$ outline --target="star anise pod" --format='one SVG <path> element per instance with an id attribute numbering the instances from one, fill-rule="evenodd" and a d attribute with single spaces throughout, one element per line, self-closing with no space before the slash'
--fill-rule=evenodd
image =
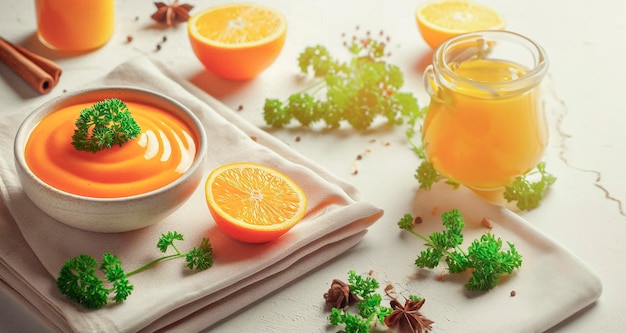
<path id="1" fill-rule="evenodd" d="M 392 309 L 393 309 L 392 313 L 387 316 L 384 321 L 386 326 L 390 328 L 398 327 L 398 332 L 403 333 L 417 333 L 428 332 L 432 329 L 431 325 L 435 322 L 428 319 L 423 315 L 419 311 L 426 299 L 422 299 L 419 301 L 414 301 L 410 299 L 406 300 L 403 307 L 397 299 L 393 299 L 390 303 Z"/>
<path id="2" fill-rule="evenodd" d="M 361 299 L 351 291 L 348 284 L 338 279 L 334 279 L 331 284 L 330 289 L 324 295 L 327 305 L 338 309 L 342 309 L 359 301 Z"/>
<path id="3" fill-rule="evenodd" d="M 150 17 L 160 23 L 165 23 L 166 25 L 171 26 L 178 22 L 184 22 L 188 20 L 190 16 L 189 11 L 194 7 L 189 4 L 178 4 L 178 0 L 174 0 L 173 2 L 168 5 L 163 2 L 156 2 L 154 3 L 158 10 Z"/>

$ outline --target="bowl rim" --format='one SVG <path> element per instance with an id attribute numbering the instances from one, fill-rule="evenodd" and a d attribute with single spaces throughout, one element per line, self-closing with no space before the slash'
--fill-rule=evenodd
<path id="1" fill-rule="evenodd" d="M 46 190 L 60 196 L 92 203 L 111 202 L 126 202 L 139 200 L 159 194 L 176 187 L 194 174 L 202 166 L 207 150 L 207 136 L 205 128 L 193 111 L 178 101 L 162 93 L 152 90 L 122 85 L 81 89 L 58 96 L 45 102 L 38 106 L 21 122 L 14 139 L 14 151 L 15 163 L 32 179 Z M 198 143 L 197 155 L 189 168 L 177 179 L 159 188 L 146 192 L 130 196 L 106 198 L 85 196 L 64 191 L 50 185 L 33 173 L 26 162 L 24 148 L 32 130 L 46 116 L 54 112 L 61 106 L 78 97 L 91 93 L 98 93 L 107 91 L 116 92 L 122 91 L 154 98 L 170 104 L 186 115 L 189 119 L 181 119 L 189 123 L 196 132 Z"/>

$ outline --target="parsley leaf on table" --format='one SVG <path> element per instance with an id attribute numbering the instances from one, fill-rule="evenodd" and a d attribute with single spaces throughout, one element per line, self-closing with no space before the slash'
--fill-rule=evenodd
<path id="1" fill-rule="evenodd" d="M 344 308 L 340 309 L 333 307 L 328 321 L 333 325 L 345 324 L 345 333 L 360 333 L 369 332 L 370 325 L 375 322 L 379 322 L 380 324 L 384 324 L 384 320 L 392 311 L 391 307 L 382 306 L 382 296 L 375 291 L 380 287 L 378 281 L 372 277 L 368 276 L 364 277 L 358 274 L 351 269 L 348 274 L 348 286 L 350 291 L 360 298 L 357 303 L 357 307 L 359 311 L 358 315 L 351 313 Z"/>
<path id="2" fill-rule="evenodd" d="M 546 171 L 545 162 L 540 162 L 535 169 L 525 175 L 517 177 L 511 185 L 506 187 L 503 196 L 509 202 L 515 201 L 517 206 L 521 210 L 530 210 L 539 206 L 540 202 L 543 198 L 544 194 L 551 185 L 555 183 L 556 177 Z M 529 178 L 538 174 L 541 178 L 534 182 L 530 181 Z"/>
<path id="3" fill-rule="evenodd" d="M 203 238 L 200 246 L 194 248 L 187 253 L 183 253 L 175 246 L 174 241 L 183 241 L 183 236 L 177 232 L 169 232 L 160 236 L 156 246 L 160 251 L 165 253 L 170 247 L 174 249 L 175 253 L 159 257 L 130 272 L 125 272 L 122 267 L 122 262 L 114 255 L 107 252 L 103 254 L 102 263 L 99 268 L 105 279 L 101 278 L 97 273 L 98 262 L 91 256 L 84 254 L 68 259 L 62 267 L 56 281 L 56 285 L 60 292 L 69 299 L 89 309 L 98 309 L 109 303 L 110 298 L 117 303 L 123 302 L 130 295 L 134 288 L 126 278 L 145 270 L 164 260 L 185 257 L 189 269 L 205 270 L 213 265 L 212 248 L 208 238 Z"/>
<path id="4" fill-rule="evenodd" d="M 488 232 L 472 242 L 466 252 L 461 248 L 464 238 L 462 232 L 465 222 L 459 210 L 452 210 L 442 214 L 441 219 L 446 230 L 439 232 L 432 232 L 428 238 L 414 231 L 414 217 L 406 213 L 398 222 L 399 228 L 407 231 L 425 241 L 427 248 L 422 250 L 415 261 L 415 265 L 421 268 L 436 268 L 444 257 L 450 273 L 459 273 L 468 270 L 472 271 L 471 277 L 465 286 L 467 290 L 478 291 L 486 291 L 495 287 L 500 276 L 504 274 L 511 274 L 515 268 L 522 267 L 522 257 L 517 251 L 513 243 L 507 242 L 508 250 L 502 250 L 503 241 Z"/>
<path id="5" fill-rule="evenodd" d="M 434 322 L 425 317 L 420 310 L 426 300 L 422 298 L 411 294 L 403 306 L 397 298 L 389 293 L 389 286 L 385 288 L 385 295 L 391 297 L 390 307 L 382 306 L 383 296 L 376 291 L 379 287 L 379 282 L 371 276 L 361 276 L 351 269 L 348 273 L 348 283 L 334 279 L 328 292 L 324 294 L 326 304 L 331 306 L 331 312 L 328 319 L 331 325 L 344 325 L 344 333 L 368 333 L 377 325 L 385 325 L 396 332 L 429 332 Z M 358 313 L 352 313 L 350 307 L 353 303 L 345 300 L 357 301 L 356 306 Z"/>

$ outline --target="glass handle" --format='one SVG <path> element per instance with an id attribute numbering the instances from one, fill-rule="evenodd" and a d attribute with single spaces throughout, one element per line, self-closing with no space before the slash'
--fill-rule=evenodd
<path id="1" fill-rule="evenodd" d="M 423 83 L 427 93 L 432 97 L 436 96 L 435 95 L 435 92 L 437 88 L 435 82 L 434 72 L 433 70 L 433 66 L 432 64 L 427 66 L 424 72 L 423 77 Z"/>

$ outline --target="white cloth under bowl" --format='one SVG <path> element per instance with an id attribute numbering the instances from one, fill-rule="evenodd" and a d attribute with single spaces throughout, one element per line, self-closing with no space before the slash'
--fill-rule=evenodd
<path id="1" fill-rule="evenodd" d="M 250 302 L 257 300 L 333 258 L 358 243 L 368 229 L 382 214 L 382 210 L 370 204 L 359 201 L 356 189 L 291 149 L 284 143 L 242 119 L 233 111 L 187 81 L 170 72 L 164 65 L 145 58 L 138 58 L 119 66 L 106 76 L 91 83 L 89 87 L 127 85 L 161 92 L 189 107 L 200 119 L 207 131 L 209 143 L 207 175 L 213 168 L 229 162 L 248 161 L 272 166 L 294 179 L 304 190 L 309 200 L 308 213 L 298 225 L 276 241 L 260 245 L 249 245 L 232 240 L 219 231 L 210 216 L 205 202 L 203 186 L 199 187 L 187 203 L 172 215 L 154 226 L 131 232 L 116 234 L 93 233 L 71 228 L 45 215 L 25 195 L 16 177 L 12 149 L 16 128 L 30 110 L 22 110 L 0 118 L 0 231 L 0 282 L 23 297 L 42 318 L 60 332 L 118 332 L 153 331 L 165 328 L 183 331 L 196 331 L 222 320 Z M 69 258 L 85 252 L 100 260 L 103 251 L 118 255 L 128 270 L 161 255 L 155 244 L 162 233 L 175 230 L 185 235 L 184 248 L 196 246 L 203 237 L 209 236 L 214 249 L 215 264 L 211 269 L 199 272 L 189 271 L 181 260 L 163 262 L 155 268 L 130 277 L 136 289 L 126 302 L 96 310 L 86 310 L 68 301 L 56 290 L 55 279 L 62 265 Z"/>

